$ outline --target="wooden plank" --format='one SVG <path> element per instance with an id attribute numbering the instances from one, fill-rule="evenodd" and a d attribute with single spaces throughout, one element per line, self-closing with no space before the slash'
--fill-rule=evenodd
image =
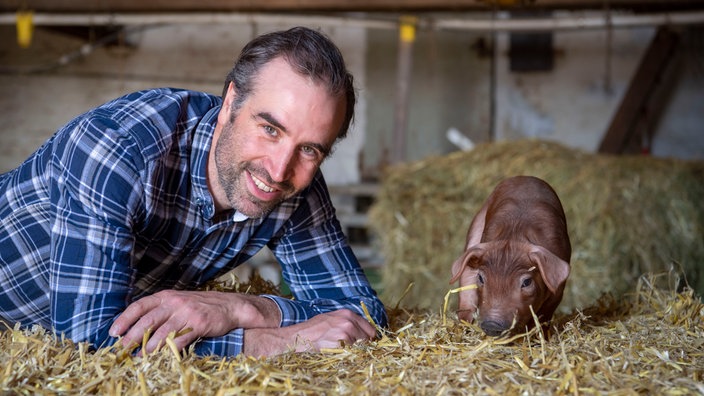
<path id="1" fill-rule="evenodd" d="M 454 11 L 482 11 L 500 9 L 530 8 L 557 9 L 603 9 L 605 0 L 435 0 L 357 0 L 353 1 L 343 0 L 169 0 L 100 0 L 0 0 L 0 11 L 11 12 L 23 9 L 46 12 L 199 12 L 236 11 L 244 12 L 259 11 L 296 11 L 300 12 L 321 11 L 392 11 L 397 12 L 443 10 Z M 624 8 L 649 11 L 704 8 L 704 0 L 608 0 L 609 7 L 613 10 Z"/>
<path id="2" fill-rule="evenodd" d="M 605 153 L 618 154 L 626 151 L 633 137 L 638 123 L 643 114 L 648 108 L 648 103 L 662 81 L 661 77 L 672 60 L 679 40 L 678 34 L 666 27 L 659 27 L 654 37 L 641 60 L 639 65 L 619 106 L 606 132 L 601 141 L 598 152 Z"/>

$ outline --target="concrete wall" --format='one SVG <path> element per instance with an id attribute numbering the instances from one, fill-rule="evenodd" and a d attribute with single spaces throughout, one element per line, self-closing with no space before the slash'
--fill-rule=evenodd
<path id="1" fill-rule="evenodd" d="M 548 72 L 510 72 L 508 56 L 498 56 L 496 72 L 497 88 L 496 139 L 509 139 L 527 137 L 553 140 L 589 151 L 595 151 L 628 87 L 639 61 L 654 35 L 655 28 L 614 29 L 610 45 L 606 31 L 581 31 L 559 32 L 554 35 L 555 59 L 554 68 Z M 704 54 L 701 40 L 703 33 L 701 29 L 684 29 L 681 46 L 683 53 L 669 103 L 663 111 L 662 120 L 656 127 L 651 149 L 652 155 L 704 160 Z M 508 53 L 508 34 L 499 34 L 499 53 Z"/>
<path id="2" fill-rule="evenodd" d="M 412 79 L 409 90 L 407 134 L 404 150 L 406 160 L 411 161 L 422 159 L 429 155 L 444 154 L 458 149 L 446 137 L 447 131 L 453 127 L 475 141 L 487 141 L 490 136 L 491 97 L 490 93 L 491 57 L 482 51 L 480 42 L 486 39 L 480 34 L 461 31 L 420 31 L 413 46 L 412 69 Z M 374 30 L 369 32 L 367 59 L 367 93 L 369 104 L 367 134 L 363 157 L 365 174 L 374 176 L 391 160 L 390 156 L 393 151 L 394 109 L 396 97 L 396 73 L 398 32 L 389 30 Z"/>
<path id="3" fill-rule="evenodd" d="M 241 48 L 252 38 L 264 32 L 291 27 L 287 25 L 268 26 L 256 25 L 229 26 L 217 24 L 212 26 L 194 25 L 162 26 L 132 33 L 127 36 L 123 46 L 100 48 L 88 55 L 66 66 L 38 74 L 0 74 L 0 173 L 18 165 L 61 126 L 82 112 L 116 97 L 137 90 L 164 86 L 194 89 L 221 95 L 223 82 Z M 18 48 L 14 38 L 14 27 L 1 26 L 0 31 L 0 64 L 5 71 L 22 71 L 52 65 L 63 55 L 79 49 L 83 42 L 69 36 L 37 28 L 32 46 L 27 49 Z M 355 122 L 349 136 L 324 165 L 326 175 L 340 185 L 359 182 L 358 156 L 363 143 L 366 123 L 366 98 L 361 94 Z M 365 86 L 365 56 L 366 31 L 360 28 L 323 29 L 341 48 L 359 87 Z"/>
<path id="4" fill-rule="evenodd" d="M 497 139 L 536 137 L 551 139 L 588 150 L 596 148 L 653 33 L 654 28 L 616 29 L 609 45 L 605 31 L 563 31 L 554 34 L 555 62 L 552 71 L 535 73 L 515 73 L 508 70 L 508 35 L 457 31 L 420 31 L 414 49 L 406 156 L 410 161 L 458 149 L 446 137 L 447 129 L 455 128 L 476 142 Z M 126 36 L 124 46 L 102 48 L 66 66 L 39 74 L 18 74 L 10 72 L 54 63 L 58 58 L 79 48 L 84 41 L 43 29 L 36 29 L 32 46 L 26 50 L 17 47 L 12 26 L 0 26 L 0 91 L 0 173 L 16 166 L 60 126 L 85 110 L 127 92 L 158 86 L 176 86 L 220 94 L 224 77 L 242 45 L 259 33 L 288 26 L 267 26 L 252 24 L 230 26 L 215 24 L 166 26 L 149 29 Z M 323 28 L 341 47 L 356 78 L 360 101 L 354 125 L 349 137 L 323 166 L 332 184 L 347 184 L 377 177 L 389 159 L 394 113 L 397 37 L 396 31 L 351 27 Z M 657 155 L 704 159 L 704 51 L 702 47 L 702 28 L 685 28 L 683 67 L 656 133 L 652 152 Z M 610 61 L 605 60 L 610 47 Z"/>

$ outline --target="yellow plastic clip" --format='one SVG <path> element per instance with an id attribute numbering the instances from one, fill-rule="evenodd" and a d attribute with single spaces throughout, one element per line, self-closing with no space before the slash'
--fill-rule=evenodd
<path id="1" fill-rule="evenodd" d="M 33 22 L 33 12 L 29 11 L 17 11 L 16 22 L 17 37 L 18 45 L 23 48 L 27 48 L 31 45 L 33 31 L 34 27 Z"/>
<path id="2" fill-rule="evenodd" d="M 417 17 L 413 16 L 402 16 L 400 19 L 400 24 L 399 37 L 402 42 L 414 42 L 415 40 L 416 31 Z"/>

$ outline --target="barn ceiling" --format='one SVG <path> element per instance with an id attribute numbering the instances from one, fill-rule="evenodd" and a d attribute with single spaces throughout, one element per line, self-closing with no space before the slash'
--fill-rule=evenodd
<path id="1" fill-rule="evenodd" d="M 160 12 L 343 12 L 375 12 L 468 11 L 479 11 L 529 9 L 625 9 L 641 12 L 696 10 L 704 9 L 704 0 L 353 0 L 171 0 L 34 0 L 0 0 L 0 12 L 14 12 L 20 10 L 31 10 L 36 12 L 53 13 Z"/>

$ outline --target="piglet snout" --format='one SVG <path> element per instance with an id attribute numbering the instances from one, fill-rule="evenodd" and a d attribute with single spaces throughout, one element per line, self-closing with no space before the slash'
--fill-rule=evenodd
<path id="1" fill-rule="evenodd" d="M 510 323 L 504 323 L 497 321 L 490 320 L 486 320 L 481 322 L 480 326 L 486 335 L 497 337 L 504 333 L 505 331 L 510 329 L 511 325 Z"/>

